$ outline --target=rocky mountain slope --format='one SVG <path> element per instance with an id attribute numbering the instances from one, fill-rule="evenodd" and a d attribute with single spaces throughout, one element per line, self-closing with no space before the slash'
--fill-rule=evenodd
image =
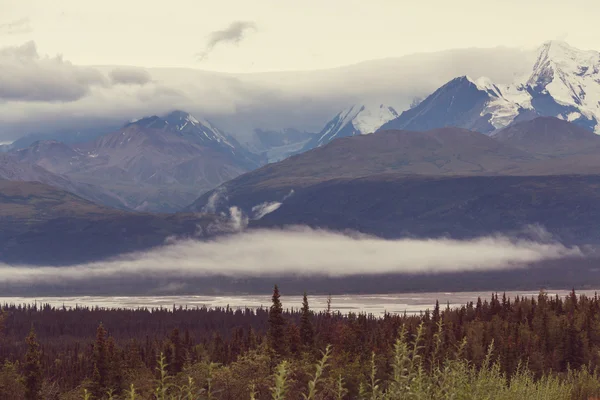
<path id="1" fill-rule="evenodd" d="M 91 201 L 113 207 L 122 208 L 120 199 L 102 188 L 91 184 L 72 180 L 65 176 L 50 171 L 35 163 L 21 161 L 14 154 L 0 153 L 0 179 L 11 181 L 24 182 L 38 182 L 76 194 Z M 59 158 L 62 164 L 64 159 Z M 45 164 L 45 161 L 39 164 Z"/>
<path id="2" fill-rule="evenodd" d="M 176 111 L 163 117 L 153 116 L 131 122 L 115 132 L 101 136 L 93 142 L 72 146 L 53 141 L 45 142 L 36 142 L 29 147 L 11 152 L 21 161 L 42 166 L 53 172 L 61 174 L 76 182 L 86 182 L 102 188 L 120 201 L 122 206 L 129 209 L 149 211 L 175 211 L 188 204 L 195 198 L 218 185 L 260 165 L 263 159 L 247 151 L 234 139 L 219 130 L 207 121 L 200 120 L 184 112 Z"/>

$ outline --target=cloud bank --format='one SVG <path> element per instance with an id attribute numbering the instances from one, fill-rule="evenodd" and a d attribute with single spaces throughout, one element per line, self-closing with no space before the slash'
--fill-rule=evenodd
<path id="1" fill-rule="evenodd" d="M 130 120 L 153 114 L 163 114 L 173 109 L 182 109 L 212 121 L 219 127 L 244 142 L 253 137 L 254 128 L 278 130 L 291 127 L 311 132 L 319 132 L 331 117 L 350 104 L 370 102 L 389 104 L 400 111 L 408 109 L 415 97 L 423 98 L 451 79 L 459 75 L 486 76 L 499 83 L 512 81 L 515 74 L 521 74 L 531 68 L 533 51 L 503 48 L 489 49 L 464 49 L 371 61 L 331 70 L 245 74 L 228 74 L 190 69 L 148 68 L 109 66 L 90 67 L 74 65 L 61 56 L 40 55 L 33 41 L 20 46 L 0 48 L 0 142 L 9 141 L 33 132 L 49 133 L 61 130 L 78 130 L 100 121 L 118 126 Z M 239 38 L 240 26 L 230 33 L 215 35 L 212 46 Z"/>
<path id="2" fill-rule="evenodd" d="M 478 271 L 525 268 L 528 264 L 543 260 L 582 256 L 579 248 L 569 248 L 557 243 L 542 243 L 529 240 L 516 240 L 501 236 L 491 236 L 468 241 L 460 241 L 447 239 L 417 240 L 386 240 L 363 235 L 350 235 L 301 227 L 293 227 L 279 230 L 254 230 L 219 238 L 206 242 L 190 240 L 180 241 L 149 252 L 133 254 L 108 261 L 65 267 L 37 267 L 0 265 L 0 284 L 61 284 L 107 278 L 154 277 L 190 278 L 222 275 L 233 277 L 327 276 L 338 277 L 358 275 L 400 273 L 419 273 L 430 274 L 450 272 Z"/>

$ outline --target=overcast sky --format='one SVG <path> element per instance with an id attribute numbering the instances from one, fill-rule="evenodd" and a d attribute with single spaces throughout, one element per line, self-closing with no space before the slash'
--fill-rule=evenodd
<path id="1" fill-rule="evenodd" d="M 292 1 L 270 0 L 179 0 L 159 1 L 137 0 L 0 0 L 0 47 L 14 46 L 33 39 L 41 54 L 61 54 L 75 64 L 92 65 L 135 65 L 149 67 L 190 67 L 227 72 L 244 72 L 321 69 L 355 63 L 366 60 L 399 56 L 420 52 L 431 52 L 454 48 L 507 46 L 512 47 L 534 47 L 549 39 L 566 39 L 571 45 L 583 49 L 600 49 L 600 29 L 596 29 L 600 8 L 600 2 L 593 0 L 453 0 L 406 1 L 394 0 L 314 0 Z"/>

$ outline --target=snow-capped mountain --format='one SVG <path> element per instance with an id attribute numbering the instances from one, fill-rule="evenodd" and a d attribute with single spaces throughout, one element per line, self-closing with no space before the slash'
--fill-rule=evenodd
<path id="1" fill-rule="evenodd" d="M 489 134 L 514 122 L 531 119 L 537 116 L 551 116 L 566 120 L 600 134 L 600 53 L 593 51 L 581 51 L 559 41 L 551 41 L 543 44 L 537 51 L 537 58 L 529 73 L 508 84 L 498 84 L 485 77 L 476 79 L 466 76 L 456 78 L 441 87 L 417 106 L 404 112 L 397 118 L 383 125 L 381 129 L 404 129 L 421 131 L 448 126 L 453 126 L 470 129 Z"/>
<path id="2" fill-rule="evenodd" d="M 382 125 L 391 120 L 398 117 L 398 113 L 392 107 L 381 104 L 376 106 L 362 105 L 354 105 L 340 112 L 327 123 L 321 132 L 308 142 L 304 148 L 305 151 L 328 143 L 337 138 L 368 134 L 372 133 L 379 129 Z"/>
<path id="3" fill-rule="evenodd" d="M 563 42 L 554 41 L 545 43 L 540 49 L 531 75 L 527 80 L 522 90 L 527 90 L 531 96 L 531 102 L 530 107 L 536 110 L 540 115 L 556 116 L 593 130 L 600 134 L 600 53 L 596 51 L 582 51 L 574 48 Z"/>

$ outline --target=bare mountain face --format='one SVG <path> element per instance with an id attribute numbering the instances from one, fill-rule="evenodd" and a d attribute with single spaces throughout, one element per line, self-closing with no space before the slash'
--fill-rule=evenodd
<path id="1" fill-rule="evenodd" d="M 296 179 L 320 181 L 324 179 L 347 177 L 351 178 L 373 174 L 391 172 L 398 172 L 410 175 L 443 175 L 488 174 L 516 168 L 520 163 L 533 159 L 530 155 L 503 144 L 479 133 L 457 128 L 443 128 L 425 132 L 403 131 L 382 131 L 375 135 L 364 135 L 336 140 L 327 145 L 288 159 L 272 166 L 267 166 L 244 176 L 256 175 L 261 177 L 262 182 L 276 182 Z"/>
<path id="2" fill-rule="evenodd" d="M 552 116 L 568 121 L 600 134 L 600 53 L 593 51 L 581 51 L 559 41 L 550 41 L 541 46 L 538 50 L 537 58 L 529 73 L 513 82 L 505 84 L 495 83 L 487 78 L 472 79 L 466 76 L 454 79 L 441 87 L 417 106 L 403 113 L 397 118 L 382 126 L 380 130 L 395 129 L 407 129 L 420 131 L 449 126 L 455 126 L 478 131 L 484 133 L 491 133 L 512 123 L 534 118 L 538 116 Z"/>
<path id="3" fill-rule="evenodd" d="M 44 141 L 37 141 L 25 148 L 12 151 L 12 156 L 21 161 L 37 165 L 58 174 L 63 174 L 72 169 L 74 164 L 78 164 L 80 159 L 84 157 L 83 153 L 78 152 L 65 143 L 53 140 L 48 140 Z"/>
<path id="4" fill-rule="evenodd" d="M 105 119 L 91 118 L 82 122 L 76 123 L 74 128 L 53 130 L 49 132 L 37 133 L 29 133 L 13 142 L 8 150 L 20 149 L 28 147 L 36 142 L 53 141 L 61 142 L 70 145 L 92 141 L 108 132 L 111 132 L 119 128 L 121 124 L 113 121 L 107 122 Z"/>
<path id="5" fill-rule="evenodd" d="M 12 152 L 22 161 L 42 165 L 50 171 L 62 174 L 77 182 L 86 182 L 102 188 L 120 201 L 123 207 L 137 210 L 171 212 L 182 208 L 203 193 L 261 164 L 262 160 L 246 150 L 234 139 L 219 130 L 207 121 L 202 121 L 184 112 L 176 111 L 164 117 L 152 116 L 132 122 L 115 132 L 103 136 L 92 142 L 71 147 L 57 142 L 37 142 L 27 148 Z"/>
<path id="6" fill-rule="evenodd" d="M 278 226 L 290 224 L 305 224 L 316 227 L 357 230 L 387 237 L 447 235 L 451 237 L 464 238 L 496 233 L 518 234 L 530 224 L 541 224 L 562 239 L 571 242 L 600 241 L 600 237 L 595 226 L 600 220 L 597 204 L 600 199 L 600 150 L 590 150 L 590 146 L 574 146 L 568 151 L 559 144 L 579 140 L 596 142 L 595 134 L 573 124 L 553 118 L 540 118 L 516 124 L 510 128 L 519 135 L 498 134 L 498 140 L 481 133 L 455 128 L 445 128 L 422 132 L 406 131 L 381 131 L 376 134 L 339 139 L 321 147 L 243 175 L 202 196 L 191 206 L 191 210 L 221 210 L 238 205 L 253 221 L 250 226 Z M 519 136 L 540 143 L 541 152 L 533 153 L 517 139 L 513 147 L 511 139 Z"/>
<path id="7" fill-rule="evenodd" d="M 493 138 L 501 142 L 529 153 L 560 157 L 565 157 L 571 155 L 584 155 L 589 153 L 600 154 L 600 136 L 582 127 L 554 117 L 540 117 L 532 120 L 515 123 L 493 134 Z"/>
<path id="8" fill-rule="evenodd" d="M 215 216 L 195 214 L 157 214 L 128 212 L 100 206 L 73 194 L 39 182 L 19 182 L 0 179 L 0 258 L 1 262 L 50 265 L 55 264 L 62 265 L 96 260 L 162 245 L 168 238 L 179 237 L 194 237 L 200 239 L 220 233 L 227 229 L 227 223 Z"/>
<path id="9" fill-rule="evenodd" d="M 18 157 L 12 154 L 0 153 L 0 179 L 9 181 L 24 182 L 39 182 L 60 189 L 74 193 L 82 197 L 95 202 L 113 207 L 121 208 L 119 199 L 101 188 L 87 183 L 74 181 L 63 175 L 53 173 L 35 163 L 26 162 L 20 161 Z"/>
<path id="10" fill-rule="evenodd" d="M 196 210 L 202 209 L 213 195 L 223 193 L 229 200 L 225 206 L 240 205 L 235 201 L 242 201 L 246 207 L 268 201 L 278 201 L 290 191 L 318 184 L 334 179 L 353 179 L 386 173 L 392 173 L 400 175 L 445 176 L 509 174 L 516 172 L 524 165 L 537 162 L 537 157 L 504 144 L 480 133 L 457 128 L 444 128 L 425 132 L 403 131 L 383 131 L 373 135 L 363 135 L 338 139 L 326 145 L 289 158 L 278 163 L 268 165 L 239 177 L 204 195 L 191 207 Z M 274 190 L 280 197 L 269 197 Z"/>

